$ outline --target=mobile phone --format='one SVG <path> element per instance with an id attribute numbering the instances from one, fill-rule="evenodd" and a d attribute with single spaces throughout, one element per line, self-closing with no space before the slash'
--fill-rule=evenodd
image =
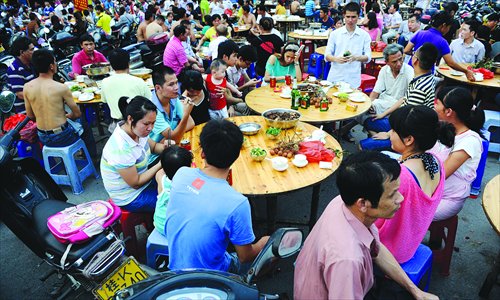
<path id="1" fill-rule="evenodd" d="M 300 56 L 301 53 L 305 47 L 305 45 L 301 45 L 299 49 L 297 50 L 296 55 L 296 56 Z"/>

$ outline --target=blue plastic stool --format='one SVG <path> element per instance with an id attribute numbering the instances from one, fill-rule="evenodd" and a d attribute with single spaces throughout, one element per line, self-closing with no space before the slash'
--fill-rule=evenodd
<path id="1" fill-rule="evenodd" d="M 314 53 L 310 55 L 308 64 L 308 68 L 307 72 L 311 75 L 315 76 L 318 79 L 320 79 L 323 71 L 323 67 L 324 55 L 318 54 L 319 53 Z"/>
<path id="2" fill-rule="evenodd" d="M 52 147 L 44 146 L 42 151 L 45 170 L 58 185 L 70 185 L 75 195 L 81 194 L 83 190 L 82 182 L 93 173 L 96 179 L 100 177 L 93 164 L 85 144 L 82 139 L 79 139 L 71 145 L 64 147 Z M 52 161 L 51 157 L 54 158 L 58 157 L 62 159 L 66 173 L 66 174 L 51 173 L 58 167 L 50 165 L 49 160 Z M 83 150 L 86 160 L 77 160 L 74 156 L 79 150 Z M 82 166 L 79 170 L 78 166 Z"/>
<path id="3" fill-rule="evenodd" d="M 148 267 L 155 268 L 156 266 L 156 257 L 159 255 L 169 256 L 168 249 L 168 243 L 166 237 L 159 232 L 158 230 L 154 229 L 149 236 L 147 240 L 146 249 L 146 263 Z"/>
<path id="4" fill-rule="evenodd" d="M 432 268 L 432 261 L 433 259 L 432 254 L 432 250 L 428 247 L 422 244 L 420 244 L 416 252 L 412 258 L 408 261 L 400 265 L 413 283 L 418 286 L 423 277 L 427 272 L 427 281 L 425 286 L 424 291 L 428 291 L 430 280 Z"/>
<path id="5" fill-rule="evenodd" d="M 330 68 L 331 66 L 331 62 L 325 62 L 324 64 L 323 75 L 323 79 L 326 80 L 327 80 L 329 73 Z"/>
<path id="6" fill-rule="evenodd" d="M 483 140 L 482 143 L 483 150 L 478 167 L 476 170 L 476 177 L 474 181 L 472 182 L 471 187 L 470 194 L 469 198 L 477 198 L 481 190 L 481 185 L 487 159 L 489 147 L 490 132 L 486 131 L 483 131 L 483 135 L 485 136 L 486 140 Z"/>
<path id="7" fill-rule="evenodd" d="M 31 144 L 25 141 L 21 140 L 18 140 L 16 144 L 18 158 L 19 157 L 21 158 L 32 157 L 38 161 L 39 161 L 40 165 L 43 166 L 42 153 L 40 146 L 38 141 L 37 141 L 33 144 Z"/>

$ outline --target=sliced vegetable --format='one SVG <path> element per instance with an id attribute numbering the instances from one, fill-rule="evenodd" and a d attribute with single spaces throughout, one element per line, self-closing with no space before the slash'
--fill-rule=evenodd
<path id="1" fill-rule="evenodd" d="M 265 150 L 261 148 L 257 147 L 252 149 L 251 148 L 250 154 L 253 156 L 261 156 L 266 155 L 266 150 Z"/>
<path id="2" fill-rule="evenodd" d="M 82 90 L 82 87 L 78 85 L 74 85 L 70 87 L 70 90 L 71 92 L 80 91 Z"/>
<path id="3" fill-rule="evenodd" d="M 270 127 L 266 130 L 266 134 L 269 134 L 275 136 L 279 135 L 281 133 L 281 129 L 280 128 Z"/>

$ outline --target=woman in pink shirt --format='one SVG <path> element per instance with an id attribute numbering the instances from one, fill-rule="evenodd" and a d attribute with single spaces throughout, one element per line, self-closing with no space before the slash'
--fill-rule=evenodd
<path id="1" fill-rule="evenodd" d="M 363 26 L 363 29 L 369 33 L 372 42 L 379 41 L 381 36 L 381 28 L 379 28 L 377 21 L 376 16 L 374 12 L 369 12 L 367 16 L 368 20 L 368 21 L 367 25 Z"/>
<path id="2" fill-rule="evenodd" d="M 445 174 L 442 163 L 433 155 L 427 152 L 438 140 L 449 147 L 453 145 L 455 131 L 452 125 L 439 122 L 437 114 L 434 110 L 428 107 L 407 105 L 398 109 L 390 115 L 389 120 L 392 129 L 390 133 L 391 146 L 393 150 L 401 154 L 401 170 L 399 191 L 403 195 L 404 199 L 399 210 L 392 219 L 378 219 L 375 223 L 379 230 L 380 240 L 390 251 L 399 263 L 405 262 L 412 258 L 416 250 L 423 239 L 432 220 L 443 193 Z"/>
<path id="3" fill-rule="evenodd" d="M 453 124 L 456 129 L 455 141 L 453 147 L 449 148 L 439 143 L 438 143 L 429 151 L 437 156 L 443 161 L 446 178 L 443 196 L 434 217 L 434 221 L 444 220 L 458 214 L 462 209 L 466 199 L 470 194 L 471 184 L 476 177 L 476 172 L 482 153 L 482 140 L 480 131 L 484 124 L 485 119 L 484 112 L 478 108 L 473 109 L 473 98 L 471 94 L 467 89 L 458 87 L 444 87 L 437 95 L 434 106 L 440 120 Z"/>

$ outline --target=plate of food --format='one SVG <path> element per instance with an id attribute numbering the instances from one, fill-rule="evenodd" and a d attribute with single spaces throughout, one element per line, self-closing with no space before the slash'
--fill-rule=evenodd
<path id="1" fill-rule="evenodd" d="M 279 94 L 280 97 L 289 99 L 290 97 L 291 99 L 291 93 L 283 93 L 283 92 Z"/>
<path id="2" fill-rule="evenodd" d="M 348 90 L 344 90 L 336 92 L 333 93 L 333 96 L 338 97 L 340 93 L 341 94 L 348 94 L 353 92 L 355 90 L 350 89 Z"/>
<path id="3" fill-rule="evenodd" d="M 326 80 L 323 80 L 319 82 L 320 85 L 324 87 L 328 87 L 333 85 L 334 84 Z"/>
<path id="4" fill-rule="evenodd" d="M 78 98 L 79 101 L 89 101 L 93 99 L 94 99 L 94 94 L 92 93 L 81 93 L 79 97 Z"/>

